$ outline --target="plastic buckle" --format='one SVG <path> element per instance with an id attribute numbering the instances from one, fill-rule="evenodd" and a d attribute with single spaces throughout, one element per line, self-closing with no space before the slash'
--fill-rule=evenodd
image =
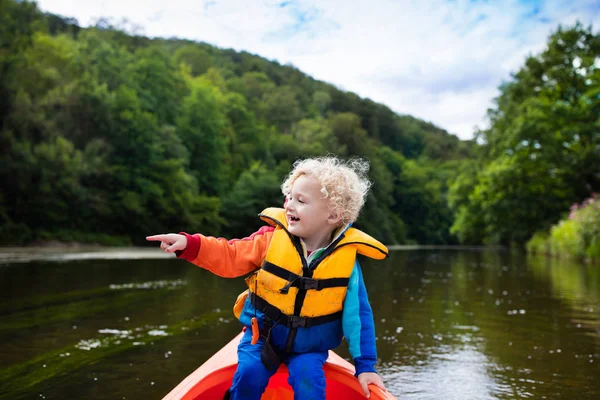
<path id="1" fill-rule="evenodd" d="M 292 316 L 288 316 L 290 328 L 306 327 L 306 318 L 304 317 Z"/>
<path id="2" fill-rule="evenodd" d="M 311 289 L 320 290 L 319 285 L 319 281 L 311 278 L 310 278 L 305 277 L 301 278 L 301 289 L 305 289 L 306 290 Z"/>

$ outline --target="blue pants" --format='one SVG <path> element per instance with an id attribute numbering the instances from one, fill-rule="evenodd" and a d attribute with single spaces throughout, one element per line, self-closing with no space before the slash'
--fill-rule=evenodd
<path id="1" fill-rule="evenodd" d="M 261 396 L 268 384 L 269 379 L 276 371 L 268 371 L 261 360 L 261 353 L 264 342 L 261 338 L 255 346 L 251 344 L 251 330 L 247 328 L 238 347 L 238 366 L 234 376 L 232 386 L 230 390 L 231 400 L 260 400 Z M 328 356 L 328 351 L 321 352 L 290 354 L 283 360 L 289 371 L 288 381 L 294 392 L 294 399 L 311 400 L 325 400 L 325 375 L 322 367 Z"/>

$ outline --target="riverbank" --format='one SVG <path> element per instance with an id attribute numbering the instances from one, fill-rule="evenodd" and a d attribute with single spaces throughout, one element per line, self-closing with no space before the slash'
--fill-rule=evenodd
<path id="1" fill-rule="evenodd" d="M 14 247 L 0 247 L 0 264 L 23 263 L 34 261 L 55 261 L 59 262 L 78 260 L 107 259 L 121 260 L 134 259 L 162 259 L 176 257 L 172 254 L 168 254 L 155 247 L 117 247 L 74 243 L 48 242 L 41 245 Z M 503 246 L 471 246 L 413 245 L 390 245 L 386 247 L 391 251 L 434 250 L 478 251 L 485 250 L 503 250 Z"/>
<path id="2" fill-rule="evenodd" d="M 584 261 L 590 263 L 600 263 L 600 195 L 594 194 L 580 204 L 573 204 L 568 217 L 561 220 L 547 231 L 537 232 L 526 245 L 527 251 L 532 254 L 537 254 L 560 258 L 570 258 Z"/>
<path id="3" fill-rule="evenodd" d="M 22 247 L 0 247 L 0 264 L 23 263 L 34 261 L 55 261 L 60 262 L 65 261 L 98 259 L 115 260 L 140 259 L 162 259 L 175 257 L 174 254 L 168 254 L 161 250 L 155 247 L 151 248 L 145 247 L 104 247 L 96 245 L 83 245 L 79 244 L 75 245 L 69 245 L 38 246 Z"/>
<path id="4" fill-rule="evenodd" d="M 474 250 L 478 251 L 485 250 L 503 250 L 508 248 L 501 246 L 479 246 L 457 245 L 389 245 L 385 247 L 387 247 L 389 251 L 396 250 Z"/>

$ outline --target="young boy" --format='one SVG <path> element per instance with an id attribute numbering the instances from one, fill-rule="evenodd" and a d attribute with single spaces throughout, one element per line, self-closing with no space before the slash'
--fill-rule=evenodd
<path id="1" fill-rule="evenodd" d="M 345 336 L 355 363 L 357 377 L 366 396 L 370 395 L 368 384 L 372 383 L 384 388 L 382 380 L 375 371 L 376 355 L 374 323 L 360 267 L 356 257 L 357 253 L 376 259 L 387 257 L 387 248 L 368 235 L 350 226 L 357 218 L 366 198 L 370 183 L 366 177 L 368 163 L 358 160 L 346 163 L 334 157 L 299 160 L 282 185 L 282 192 L 286 197 L 284 209 L 268 208 L 259 215 L 268 224 L 247 238 L 230 240 L 186 233 L 149 236 L 147 240 L 161 241 L 161 248 L 223 277 L 237 277 L 253 272 L 246 280 L 249 289 L 240 296 L 233 310 L 246 329 L 238 348 L 239 361 L 230 392 L 231 399 L 259 400 L 271 377 L 282 362 L 288 366 L 290 383 L 297 399 L 325 399 L 325 377 L 322 367 L 328 356 L 328 351 L 338 346 Z"/>

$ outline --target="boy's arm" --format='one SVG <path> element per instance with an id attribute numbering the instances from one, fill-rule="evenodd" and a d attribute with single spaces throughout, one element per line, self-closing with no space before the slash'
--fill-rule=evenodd
<path id="1" fill-rule="evenodd" d="M 176 251 L 177 257 L 186 259 L 194 264 L 210 271 L 219 276 L 231 278 L 242 276 L 259 268 L 264 260 L 274 230 L 273 226 L 265 226 L 246 238 L 229 240 L 196 234 L 192 235 L 182 232 L 187 238 L 187 247 L 182 251 Z"/>
<path id="2" fill-rule="evenodd" d="M 349 281 L 346 297 L 344 302 L 342 322 L 343 328 L 343 333 L 349 345 L 349 349 L 355 365 L 356 371 L 356 376 L 365 372 L 376 372 L 374 367 L 377 360 L 375 332 L 373 314 L 368 299 L 367 293 L 359 263 L 356 261 L 354 268 Z"/>

